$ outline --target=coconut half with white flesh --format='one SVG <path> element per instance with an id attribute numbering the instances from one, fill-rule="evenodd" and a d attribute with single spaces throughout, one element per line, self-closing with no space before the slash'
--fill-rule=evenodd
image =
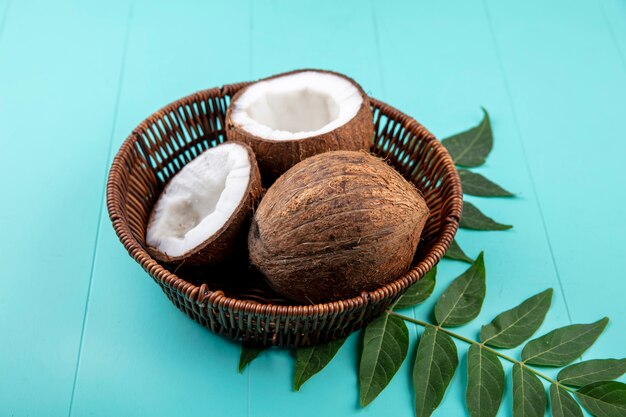
<path id="1" fill-rule="evenodd" d="M 261 180 L 254 153 L 247 145 L 236 143 L 224 143 L 206 151 L 184 166 L 168 183 L 153 208 L 147 228 L 146 237 L 149 252 L 157 259 L 167 263 L 192 265 L 213 264 L 224 260 L 234 251 L 240 238 L 242 228 L 245 229 L 262 194 Z"/>
<path id="2" fill-rule="evenodd" d="M 374 129 L 369 100 L 362 88 L 351 78 L 333 72 L 317 70 L 300 70 L 274 76 L 254 83 L 240 90 L 232 99 L 226 115 L 226 132 L 229 140 L 246 143 L 254 150 L 264 181 L 271 182 L 297 163 L 313 155 L 334 150 L 369 150 L 374 136 Z"/>

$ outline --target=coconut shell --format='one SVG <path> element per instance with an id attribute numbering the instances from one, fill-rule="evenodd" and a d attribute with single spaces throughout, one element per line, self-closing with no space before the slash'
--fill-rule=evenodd
<path id="1" fill-rule="evenodd" d="M 275 75 L 259 81 L 264 81 L 300 72 L 313 71 L 332 74 L 346 79 L 358 89 L 363 99 L 361 106 L 353 118 L 346 123 L 331 131 L 315 136 L 293 140 L 270 140 L 256 136 L 245 130 L 232 121 L 232 112 L 234 103 L 250 86 L 244 87 L 234 95 L 226 114 L 226 133 L 228 140 L 242 142 L 250 146 L 253 150 L 256 156 L 264 182 L 269 185 L 277 178 L 297 163 L 309 157 L 325 152 L 339 150 L 369 150 L 372 144 L 374 133 L 373 119 L 368 97 L 359 84 L 349 77 L 335 72 L 319 70 L 308 70 L 304 69 Z"/>
<path id="2" fill-rule="evenodd" d="M 240 144 L 246 149 L 250 165 L 250 174 L 245 196 L 225 224 L 216 232 L 207 238 L 204 242 L 185 254 L 173 257 L 166 254 L 151 245 L 146 248 L 151 255 L 158 260 L 168 264 L 194 266 L 219 263 L 230 257 L 235 253 L 245 249 L 245 231 L 249 226 L 252 215 L 263 194 L 260 174 L 256 159 L 252 149 L 244 144 Z M 150 215 L 149 224 L 153 222 L 154 211 Z"/>
<path id="3" fill-rule="evenodd" d="M 253 218 L 248 237 L 249 259 L 265 276 L 271 286 L 284 296 L 306 304 L 324 302 L 356 296 L 363 291 L 373 290 L 398 278 L 410 268 L 422 230 L 429 215 L 429 210 L 423 197 L 416 188 L 382 160 L 365 152 L 335 151 L 314 156 L 299 163 L 289 170 L 270 187 L 258 207 Z"/>

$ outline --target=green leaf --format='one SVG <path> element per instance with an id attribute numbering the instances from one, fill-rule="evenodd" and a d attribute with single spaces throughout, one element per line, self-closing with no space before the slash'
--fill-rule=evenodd
<path id="1" fill-rule="evenodd" d="M 461 180 L 463 193 L 465 194 L 484 197 L 510 197 L 514 195 L 498 185 L 482 175 L 468 170 L 460 169 L 458 171 Z"/>
<path id="2" fill-rule="evenodd" d="M 359 368 L 360 402 L 362 406 L 366 406 L 373 401 L 388 384 L 401 366 L 407 354 L 409 343 L 409 333 L 404 321 L 398 317 L 389 314 L 385 314 L 366 326 L 363 338 L 363 346 Z"/>
<path id="3" fill-rule="evenodd" d="M 597 417 L 622 417 L 626 416 L 626 384 L 619 382 L 601 381 L 585 386 L 576 392 L 576 396 L 585 409 L 593 415 Z"/>
<path id="4" fill-rule="evenodd" d="M 525 346 L 522 352 L 522 358 L 524 362 L 535 365 L 552 366 L 564 366 L 570 363 L 582 355 L 596 340 L 600 335 L 608 323 L 608 319 L 606 317 L 596 322 L 589 324 L 576 324 L 567 326 L 551 331 L 545 335 L 531 341 Z"/>
<path id="5" fill-rule="evenodd" d="M 512 373 L 513 389 L 513 417 L 543 417 L 545 412 L 547 403 L 546 392 L 542 383 L 535 374 L 530 371 L 523 365 L 516 363 L 513 367 Z"/>
<path id="6" fill-rule="evenodd" d="M 492 352 L 479 345 L 474 344 L 470 346 L 468 357 L 468 378 L 466 394 L 466 403 L 471 417 L 491 417 L 496 416 L 501 403 L 505 385 L 505 377 L 503 367 L 497 356 Z"/>
<path id="7" fill-rule="evenodd" d="M 304 348 L 300 348 L 296 350 L 296 360 L 294 380 L 294 390 L 299 391 L 300 387 L 311 377 L 323 369 L 333 358 L 344 343 L 347 338 L 342 338 L 327 343 Z"/>
<path id="8" fill-rule="evenodd" d="M 482 108 L 484 116 L 480 124 L 466 131 L 456 134 L 441 141 L 446 148 L 457 165 L 472 167 L 478 166 L 484 163 L 492 148 L 493 144 L 493 136 L 489 116 L 486 110 Z"/>
<path id="9" fill-rule="evenodd" d="M 462 216 L 459 225 L 461 228 L 477 230 L 507 230 L 512 228 L 514 226 L 498 223 L 491 218 L 483 214 L 478 208 L 468 201 L 463 202 Z"/>
<path id="10" fill-rule="evenodd" d="M 451 259 L 463 261 L 468 263 L 472 263 L 474 261 L 470 257 L 466 255 L 455 239 L 454 238 L 444 256 L 445 257 Z"/>
<path id="11" fill-rule="evenodd" d="M 503 348 L 513 348 L 518 346 L 533 335 L 543 322 L 551 303 L 552 293 L 552 289 L 548 289 L 529 298 L 516 307 L 500 314 L 490 323 L 482 327 L 480 333 L 480 341 L 488 345 Z"/>
<path id="12" fill-rule="evenodd" d="M 480 312 L 484 300 L 486 288 L 485 281 L 485 270 L 483 254 L 482 251 L 474 262 L 464 273 L 454 280 L 442 294 L 437 302 L 435 309 L 435 316 L 437 323 L 443 326 L 457 326 L 465 324 L 475 318 Z"/>
<path id="13" fill-rule="evenodd" d="M 550 391 L 551 413 L 553 417 L 584 417 L 580 407 L 568 392 L 568 391 L 558 384 L 551 384 Z"/>
<path id="14" fill-rule="evenodd" d="M 239 373 L 242 373 L 245 368 L 266 349 L 262 347 L 253 346 L 245 344 L 242 344 L 239 365 Z"/>
<path id="15" fill-rule="evenodd" d="M 418 346 L 413 372 L 413 379 L 416 398 L 416 417 L 429 417 L 440 403 L 458 365 L 457 349 L 451 338 L 443 332 L 432 326 L 426 326 Z"/>
<path id="16" fill-rule="evenodd" d="M 626 371 L 626 359 L 598 359 L 585 361 L 568 366 L 559 372 L 557 378 L 561 383 L 572 386 L 579 387 L 601 381 L 608 381 L 621 377 Z"/>
<path id="17" fill-rule="evenodd" d="M 395 304 L 394 309 L 401 309 L 411 307 L 421 303 L 427 299 L 432 293 L 436 284 L 436 265 L 425 275 L 418 281 L 410 287 L 407 290 L 399 299 Z"/>

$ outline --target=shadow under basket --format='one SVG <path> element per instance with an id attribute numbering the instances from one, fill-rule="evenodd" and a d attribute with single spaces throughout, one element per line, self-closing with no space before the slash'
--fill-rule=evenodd
<path id="1" fill-rule="evenodd" d="M 306 346 L 344 337 L 380 316 L 406 289 L 420 279 L 443 257 L 457 230 L 462 208 L 462 194 L 460 180 L 452 159 L 438 140 L 418 122 L 390 106 L 375 99 L 370 98 L 376 133 L 370 152 L 386 159 L 388 163 L 421 190 L 430 210 L 430 216 L 423 231 L 410 271 L 389 284 L 349 299 L 314 305 L 298 305 L 273 292 L 260 274 L 243 261 L 202 269 L 174 269 L 157 261 L 146 251 L 145 234 L 150 212 L 165 184 L 185 165 L 205 150 L 225 141 L 224 118 L 231 97 L 248 83 L 240 83 L 201 91 L 181 99 L 154 113 L 133 130 L 116 155 L 110 171 L 107 187 L 107 208 L 116 233 L 128 252 L 148 273 L 176 306 L 194 320 L 216 333 L 255 345 L 291 347 Z"/>

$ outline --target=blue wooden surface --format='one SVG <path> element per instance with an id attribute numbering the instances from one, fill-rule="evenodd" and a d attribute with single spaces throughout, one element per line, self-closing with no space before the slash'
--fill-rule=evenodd
<path id="1" fill-rule="evenodd" d="M 491 112 L 496 143 L 487 164 L 478 170 L 518 194 L 514 199 L 470 199 L 496 219 L 516 225 L 510 232 L 459 232 L 458 239 L 472 257 L 485 250 L 488 275 L 487 301 L 479 319 L 458 331 L 470 337 L 495 314 L 548 287 L 555 288 L 553 307 L 541 331 L 575 322 L 588 322 L 607 315 L 613 319 L 603 337 L 584 357 L 622 357 L 626 343 L 625 290 L 626 236 L 626 3 L 622 0 L 551 1 L 451 0 L 447 2 L 215 1 L 164 2 L 0 0 L 0 184 L 3 194 L 0 210 L 0 416 L 84 416 L 135 415 L 166 416 L 413 415 L 409 365 L 405 364 L 386 391 L 365 410 L 358 407 L 356 368 L 359 338 L 351 337 L 330 366 L 295 393 L 290 389 L 294 363 L 288 352 L 275 350 L 263 354 L 243 375 L 237 374 L 238 346 L 206 331 L 177 311 L 122 247 L 111 228 L 103 203 L 104 184 L 112 156 L 131 129 L 155 109 L 194 90 L 301 67 L 321 67 L 349 73 L 370 93 L 416 117 L 440 138 L 466 128 L 480 120 L 480 105 Z M 465 372 L 458 372 L 437 415 L 464 415 Z M 455 261 L 441 263 L 437 293 L 466 266 Z M 427 317 L 432 300 L 414 309 L 415 317 Z M 507 393 L 500 416 L 510 415 L 511 397 Z M 411 331 L 413 350 L 419 329 Z"/>

